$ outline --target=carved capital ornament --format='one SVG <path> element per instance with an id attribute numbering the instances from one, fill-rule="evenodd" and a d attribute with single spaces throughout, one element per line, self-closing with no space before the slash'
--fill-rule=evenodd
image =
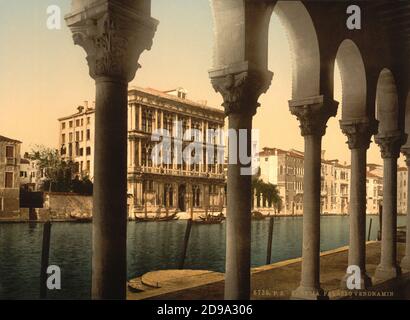
<path id="1" fill-rule="evenodd" d="M 400 149 L 403 144 L 406 143 L 407 135 L 398 130 L 396 131 L 388 132 L 384 132 L 379 134 L 375 136 L 375 141 L 379 146 L 381 150 L 381 155 L 383 159 L 394 158 L 398 158 L 400 155 Z"/>
<path id="2" fill-rule="evenodd" d="M 378 121 L 374 120 L 370 121 L 369 119 L 360 119 L 358 120 L 341 120 L 340 125 L 342 132 L 346 135 L 348 139 L 347 143 L 350 149 L 368 149 L 370 145 L 372 135 L 377 134 L 378 125 Z"/>
<path id="3" fill-rule="evenodd" d="M 291 114 L 297 117 L 300 124 L 301 134 L 303 136 L 313 135 L 316 136 L 322 136 L 326 133 L 327 123 L 328 119 L 336 115 L 338 106 L 338 102 L 332 100 L 325 102 L 323 96 L 315 97 L 301 100 L 297 101 L 295 100 L 289 102 L 289 106 Z"/>
<path id="4" fill-rule="evenodd" d="M 152 45 L 158 22 L 154 19 L 144 16 L 140 16 L 137 12 L 130 10 L 123 10 L 121 11 L 109 6 L 110 2 L 106 1 L 107 7 L 85 7 L 83 11 L 72 16 L 66 17 L 67 23 L 73 34 L 73 39 L 75 44 L 80 46 L 86 51 L 90 76 L 95 79 L 102 77 L 116 78 L 120 80 L 131 81 L 134 77 L 136 72 L 140 67 L 138 60 L 141 54 L 145 50 L 150 50 Z"/>
<path id="5" fill-rule="evenodd" d="M 221 76 L 215 77 L 211 77 L 211 82 L 215 91 L 220 93 L 223 97 L 223 105 L 227 116 L 234 113 L 245 114 L 252 116 L 256 114 L 256 110 L 260 105 L 258 102 L 259 96 L 267 91 L 271 82 L 273 74 L 268 71 L 252 71 L 248 70 L 237 73 L 231 73 Z"/>

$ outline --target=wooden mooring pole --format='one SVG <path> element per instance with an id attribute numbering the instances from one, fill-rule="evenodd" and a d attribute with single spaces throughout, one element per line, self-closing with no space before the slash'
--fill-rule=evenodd
<path id="1" fill-rule="evenodd" d="M 47 270 L 49 262 L 50 241 L 51 231 L 51 223 L 52 222 L 48 221 L 44 223 L 43 231 L 42 254 L 41 259 L 40 282 L 40 299 L 46 299 L 47 295 L 47 288 L 46 284 L 47 278 Z"/>
<path id="2" fill-rule="evenodd" d="M 181 270 L 184 269 L 185 260 L 188 246 L 190 236 L 192 225 L 192 219 L 188 219 L 190 220 L 187 220 L 187 224 L 184 241 L 182 254 L 181 259 L 179 266 L 180 271 Z"/>
<path id="3" fill-rule="evenodd" d="M 273 235 L 274 217 L 270 217 L 269 226 L 268 240 L 267 249 L 267 255 L 266 264 L 270 264 L 271 262 L 272 245 Z"/>
<path id="4" fill-rule="evenodd" d="M 367 241 L 370 241 L 371 233 L 372 223 L 372 219 L 371 217 L 369 224 L 368 237 Z"/>
<path id="5" fill-rule="evenodd" d="M 383 205 L 379 205 L 379 233 L 377 239 L 379 241 L 381 241 L 382 233 L 382 221 L 383 209 Z"/>

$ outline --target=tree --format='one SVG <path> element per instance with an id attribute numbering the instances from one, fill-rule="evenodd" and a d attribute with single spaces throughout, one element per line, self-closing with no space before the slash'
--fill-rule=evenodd
<path id="1" fill-rule="evenodd" d="M 75 169 L 75 164 L 71 161 L 63 161 L 58 150 L 46 147 L 41 145 L 36 145 L 28 155 L 28 158 L 37 162 L 39 169 L 44 173 L 46 180 L 43 184 L 43 190 L 47 190 L 50 192 L 70 192 L 87 195 L 92 195 L 93 189 L 93 185 L 87 176 L 81 179 L 76 175 L 73 180 Z"/>
<path id="2" fill-rule="evenodd" d="M 66 192 L 68 191 L 70 182 L 71 182 L 71 177 L 73 165 L 72 163 L 67 163 L 62 160 L 58 150 L 46 147 L 42 145 L 36 145 L 31 151 L 28 155 L 29 159 L 36 161 L 39 168 L 44 174 L 46 180 L 43 185 L 43 189 L 51 191 Z"/>
<path id="3" fill-rule="evenodd" d="M 279 211 L 281 210 L 282 206 L 282 200 L 277 186 L 270 183 L 266 183 L 262 180 L 258 178 L 252 180 L 252 194 L 256 195 L 257 199 L 257 206 L 260 206 L 262 199 L 262 203 L 266 201 L 269 207 L 273 207 Z"/>

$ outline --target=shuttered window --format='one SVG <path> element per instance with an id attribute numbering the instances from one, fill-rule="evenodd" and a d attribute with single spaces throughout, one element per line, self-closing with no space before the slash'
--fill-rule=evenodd
<path id="1" fill-rule="evenodd" d="M 13 188 L 13 173 L 11 172 L 6 172 L 5 175 L 5 188 Z"/>

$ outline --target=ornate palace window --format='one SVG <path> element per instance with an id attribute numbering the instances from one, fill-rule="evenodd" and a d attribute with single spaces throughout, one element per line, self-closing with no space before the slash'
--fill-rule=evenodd
<path id="1" fill-rule="evenodd" d="M 153 115 L 152 110 L 149 110 L 145 108 L 142 113 L 142 131 L 149 133 L 153 132 L 152 131 L 152 129 Z"/>
<path id="2" fill-rule="evenodd" d="M 171 137 L 173 137 L 174 134 L 173 130 L 173 126 L 174 122 L 173 115 L 169 113 L 165 113 L 163 114 L 164 120 L 164 129 L 168 131 Z"/>
<path id="3" fill-rule="evenodd" d="M 149 144 L 145 144 L 142 148 L 142 166 L 146 166 L 151 167 L 152 165 L 152 149 L 153 149 L 151 145 Z"/>

